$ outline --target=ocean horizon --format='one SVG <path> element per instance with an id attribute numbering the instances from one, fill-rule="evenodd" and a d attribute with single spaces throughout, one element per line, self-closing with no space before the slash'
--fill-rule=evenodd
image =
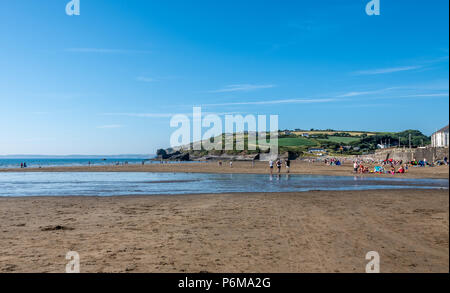
<path id="1" fill-rule="evenodd" d="M 0 156 L 0 169 L 15 168 L 21 168 L 21 164 L 26 163 L 27 168 L 54 167 L 88 166 L 122 165 L 126 163 L 131 165 L 142 164 L 143 161 L 147 163 L 153 162 L 151 160 L 155 158 L 154 154 L 153 156 L 132 157 L 108 156 L 47 156 L 36 156 L 8 157 L 8 158 Z"/>

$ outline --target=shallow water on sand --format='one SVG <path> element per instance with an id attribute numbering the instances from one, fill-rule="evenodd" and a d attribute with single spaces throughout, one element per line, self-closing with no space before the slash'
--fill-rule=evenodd
<path id="1" fill-rule="evenodd" d="M 104 196 L 139 195 L 191 194 L 206 193 L 264 192 L 291 192 L 317 190 L 361 190 L 384 189 L 426 188 L 441 188 L 448 189 L 449 183 L 448 179 L 410 179 L 339 176 L 297 175 L 289 175 L 235 174 L 161 173 L 83 173 L 72 172 L 50 173 L 15 173 L 0 173 L 0 196 L 6 197 L 13 196 Z"/>

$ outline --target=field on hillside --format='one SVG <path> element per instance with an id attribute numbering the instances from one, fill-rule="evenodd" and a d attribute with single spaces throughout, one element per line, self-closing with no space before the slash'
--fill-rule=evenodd
<path id="1" fill-rule="evenodd" d="M 293 134 L 298 135 L 306 134 L 311 135 L 324 134 L 329 135 L 333 135 L 337 133 L 348 133 L 352 136 L 360 136 L 364 134 L 371 136 L 378 134 L 374 132 L 366 132 L 348 131 L 294 131 Z"/>
<path id="2" fill-rule="evenodd" d="M 329 141 L 337 143 L 344 143 L 346 144 L 357 141 L 360 139 L 356 137 L 343 137 L 329 136 L 328 139 L 322 139 L 318 141 Z"/>
<path id="3" fill-rule="evenodd" d="M 281 146 L 316 146 L 318 145 L 317 142 L 311 139 L 310 139 L 299 137 L 295 138 L 280 138 L 278 141 L 278 145 Z"/>

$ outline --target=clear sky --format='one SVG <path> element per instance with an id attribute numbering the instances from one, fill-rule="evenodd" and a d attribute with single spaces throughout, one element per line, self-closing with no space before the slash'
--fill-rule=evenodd
<path id="1" fill-rule="evenodd" d="M 381 16 L 367 16 L 365 7 L 369 0 L 322 1 L 304 0 L 288 1 L 272 0 L 81 0 L 81 16 L 66 16 L 65 7 L 69 0 L 1 0 L 0 5 L 0 154 L 89 154 L 154 153 L 157 148 L 169 146 L 170 135 L 174 130 L 168 125 L 172 114 L 192 112 L 192 106 L 201 106 L 206 113 L 278 114 L 280 129 L 303 128 L 382 131 L 398 131 L 417 128 L 428 135 L 449 123 L 449 0 L 381 0 Z"/>

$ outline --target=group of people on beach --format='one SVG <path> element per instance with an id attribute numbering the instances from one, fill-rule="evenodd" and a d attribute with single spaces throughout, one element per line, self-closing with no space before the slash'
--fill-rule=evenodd
<path id="1" fill-rule="evenodd" d="M 410 166 L 407 164 L 403 164 L 403 161 L 386 160 L 377 166 L 373 167 L 373 170 L 370 170 L 368 166 L 364 166 L 364 162 L 362 161 L 354 161 L 353 165 L 354 173 L 359 174 L 373 173 L 384 174 L 405 174 Z"/>
<path id="2" fill-rule="evenodd" d="M 290 173 L 290 171 L 291 161 L 288 159 L 283 160 L 281 159 L 277 159 L 276 161 L 272 160 L 269 161 L 269 164 L 270 174 L 273 174 L 274 169 L 276 166 L 278 174 L 279 173 L 281 173 L 281 170 L 284 162 L 284 165 L 286 169 L 286 173 Z M 223 162 L 222 161 L 218 161 L 218 166 L 221 167 L 223 166 Z M 229 167 L 232 168 L 233 166 L 233 161 L 229 161 Z M 252 168 L 256 167 L 255 166 L 255 160 L 252 160 Z"/>
<path id="3" fill-rule="evenodd" d="M 223 162 L 222 161 L 218 161 L 219 168 L 220 167 L 224 166 L 223 165 Z M 234 167 L 233 166 L 233 161 L 230 161 L 229 164 L 230 168 Z"/>
<path id="4" fill-rule="evenodd" d="M 277 159 L 275 162 L 272 160 L 269 161 L 269 163 L 270 173 L 273 174 L 274 167 L 274 163 L 275 164 L 277 168 L 277 172 L 280 173 L 281 173 L 281 170 L 283 163 L 281 159 Z M 289 159 L 285 159 L 287 160 L 284 160 L 284 164 L 286 169 L 286 173 L 290 173 L 290 165 L 291 163 Z"/>
<path id="5" fill-rule="evenodd" d="M 340 161 L 344 159 L 329 158 L 331 159 L 326 158 L 324 161 L 325 164 L 331 166 L 340 166 L 344 163 Z"/>
<path id="6" fill-rule="evenodd" d="M 27 168 L 27 163 L 26 162 L 22 162 L 20 165 L 20 168 Z"/>

